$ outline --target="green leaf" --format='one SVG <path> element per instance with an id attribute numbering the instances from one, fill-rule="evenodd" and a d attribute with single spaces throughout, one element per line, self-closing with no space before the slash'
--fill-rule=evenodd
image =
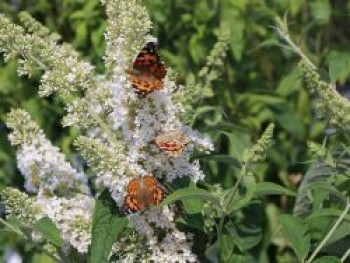
<path id="1" fill-rule="evenodd" d="M 246 251 L 259 244 L 262 238 L 262 229 L 258 226 L 249 226 L 237 225 L 237 226 L 232 223 L 227 223 L 226 228 L 229 232 L 233 238 L 235 243 L 241 252 L 242 252 Z"/>
<path id="2" fill-rule="evenodd" d="M 294 1 L 289 1 L 290 6 L 290 10 L 292 14 L 293 15 L 295 16 L 299 12 L 303 5 L 305 0 L 292 0 Z"/>
<path id="3" fill-rule="evenodd" d="M 350 73 L 350 53 L 346 52 L 331 51 L 328 57 L 329 71 L 329 76 L 332 83 L 336 83 L 338 81 L 342 84 L 344 84 L 348 77 Z"/>
<path id="4" fill-rule="evenodd" d="M 1 222 L 0 223 L 4 224 L 5 227 L 10 231 L 19 235 L 20 236 L 24 236 L 24 232 L 23 234 L 21 227 L 22 225 L 23 227 L 24 223 L 20 222 L 20 220 L 14 217 L 10 216 L 9 216 L 6 221 L 1 218 L 0 217 Z"/>
<path id="5" fill-rule="evenodd" d="M 276 116 L 276 118 L 278 122 L 283 128 L 284 129 L 298 138 L 301 139 L 305 137 L 306 131 L 304 124 L 298 116 L 294 113 L 285 111 L 285 112 Z M 293 125 L 290 124 L 293 123 Z"/>
<path id="6" fill-rule="evenodd" d="M 323 205 L 323 204 L 327 199 L 329 195 L 329 192 L 325 190 L 319 189 L 321 190 L 313 191 L 309 194 L 312 195 L 311 200 L 312 198 L 313 206 L 313 211 L 318 211 L 316 210 L 322 209 Z"/>
<path id="7" fill-rule="evenodd" d="M 346 197 L 334 187 L 335 186 L 330 185 L 328 181 L 324 181 L 326 182 L 318 182 L 310 183 L 307 185 L 307 189 L 311 191 L 313 204 L 313 209 L 315 210 L 319 209 L 323 201 L 331 195 L 334 200 L 334 201 L 346 203 Z"/>
<path id="8" fill-rule="evenodd" d="M 323 23 L 328 23 L 330 18 L 331 12 L 331 6 L 329 2 L 329 0 L 322 0 L 320 1 L 314 1 L 310 3 L 310 6 L 311 12 L 313 16 L 316 20 L 318 20 Z"/>
<path id="9" fill-rule="evenodd" d="M 219 257 L 220 246 L 218 241 L 215 242 L 215 243 L 210 246 L 206 249 L 204 255 L 205 253 L 206 258 L 210 260 L 210 262 L 215 263 L 219 263 Z"/>
<path id="10" fill-rule="evenodd" d="M 222 121 L 212 126 L 204 127 L 201 129 L 203 132 L 207 132 L 211 131 L 216 132 L 219 130 L 223 132 L 230 132 L 234 130 L 236 131 L 236 130 L 242 133 L 247 134 L 253 134 L 252 130 L 251 130 L 247 127 L 243 126 L 239 124 L 234 123 L 230 122 Z"/>
<path id="11" fill-rule="evenodd" d="M 346 200 L 346 196 L 345 198 L 335 187 L 331 185 L 326 181 L 324 182 L 318 182 L 310 183 L 307 185 L 307 189 L 309 190 L 316 191 L 326 191 L 334 195 L 334 197 L 336 197 L 344 201 L 345 204 Z"/>
<path id="12" fill-rule="evenodd" d="M 203 218 L 201 214 L 197 213 L 198 214 L 189 214 L 184 217 L 180 217 L 176 220 L 176 224 L 183 224 L 187 228 L 191 228 L 193 232 L 194 231 L 198 231 L 203 232 L 204 224 Z M 202 241 L 204 241 L 203 239 Z"/>
<path id="13" fill-rule="evenodd" d="M 189 199 L 187 200 L 182 200 L 184 207 L 185 210 L 187 214 L 194 214 L 201 213 L 203 206 L 203 202 L 202 200 L 194 199 Z"/>
<path id="14" fill-rule="evenodd" d="M 334 169 L 328 166 L 321 163 L 314 163 L 309 169 L 305 175 L 300 186 L 298 190 L 297 196 L 294 208 L 294 215 L 305 216 L 311 213 L 311 208 L 314 204 L 310 201 L 309 194 L 309 186 L 314 183 L 322 182 L 327 184 L 328 179 L 334 174 Z"/>
<path id="15" fill-rule="evenodd" d="M 317 233 L 321 237 L 325 236 L 330 230 L 343 211 L 336 209 L 323 209 L 313 213 L 313 214 L 309 216 L 306 220 L 312 233 Z M 327 246 L 336 242 L 346 237 L 350 236 L 350 215 L 346 215 L 343 220 L 331 236 L 325 245 Z"/>
<path id="16" fill-rule="evenodd" d="M 101 194 L 98 199 L 96 203 L 93 217 L 92 234 L 90 261 L 92 263 L 103 263 L 107 262 L 112 247 L 121 233 L 125 227 L 127 223 L 127 219 L 125 217 L 121 217 L 118 213 L 118 209 L 114 201 L 111 197 L 109 192 L 106 188 Z"/>
<path id="17" fill-rule="evenodd" d="M 300 77 L 301 75 L 300 68 L 296 67 L 286 75 L 284 76 L 283 77 L 279 83 L 277 90 L 277 93 L 284 97 L 287 97 L 294 93 L 302 87 L 302 82 Z"/>
<path id="18" fill-rule="evenodd" d="M 220 257 L 222 262 L 227 262 L 230 258 L 234 251 L 235 244 L 234 239 L 232 235 L 224 234 L 221 235 L 220 244 Z"/>
<path id="19" fill-rule="evenodd" d="M 247 1 L 223 1 L 222 15 L 222 19 L 223 23 L 228 23 L 225 26 L 229 27 L 231 32 L 230 45 L 233 57 L 238 61 L 240 61 L 242 57 L 245 45 L 245 40 L 244 33 L 246 25 L 245 24 L 245 6 L 247 5 Z"/>
<path id="20" fill-rule="evenodd" d="M 205 201 L 211 201 L 213 204 L 220 205 L 219 200 L 206 190 L 192 187 L 188 188 L 180 189 L 172 193 L 160 204 L 158 205 L 165 205 L 173 203 L 176 201 L 181 200 L 199 199 Z"/>
<path id="21" fill-rule="evenodd" d="M 247 253 L 245 254 L 233 254 L 230 258 L 226 263 L 248 263 L 257 262 L 253 255 Z"/>
<path id="22" fill-rule="evenodd" d="M 215 161 L 220 163 L 224 163 L 225 164 L 234 166 L 239 167 L 241 166 L 239 161 L 235 158 L 228 155 L 212 155 L 204 154 L 206 155 L 202 155 L 194 156 L 195 159 L 206 160 Z"/>
<path id="23" fill-rule="evenodd" d="M 41 233 L 46 240 L 59 247 L 63 246 L 64 242 L 61 236 L 60 232 L 56 226 L 49 217 L 44 217 L 40 219 L 33 225 L 33 229 Z"/>
<path id="24" fill-rule="evenodd" d="M 226 135 L 230 142 L 230 155 L 238 160 L 241 160 L 243 156 L 243 152 L 248 148 L 251 146 L 251 137 L 243 132 L 238 131 L 234 131 L 230 133 L 221 131 L 220 133 Z"/>
<path id="25" fill-rule="evenodd" d="M 198 25 L 196 28 L 197 30 L 191 37 L 188 43 L 189 45 L 189 51 L 193 59 L 197 64 L 201 59 L 201 58 L 205 57 L 205 51 L 203 47 L 202 41 L 204 41 L 204 36 L 206 28 L 205 25 Z"/>
<path id="26" fill-rule="evenodd" d="M 263 182 L 257 184 L 255 194 L 256 196 L 273 195 L 281 195 L 296 196 L 296 193 L 284 187 L 274 183 L 270 182 Z"/>
<path id="27" fill-rule="evenodd" d="M 31 262 L 36 263 L 55 263 L 55 261 L 47 255 L 43 253 L 35 253 L 31 259 L 30 263 Z"/>
<path id="28" fill-rule="evenodd" d="M 340 259 L 336 258 L 338 257 L 330 256 L 326 256 L 319 258 L 312 262 L 315 263 L 341 263 Z"/>
<path id="29" fill-rule="evenodd" d="M 238 61 L 240 61 L 242 57 L 245 45 L 245 41 L 244 36 L 245 25 L 244 18 L 240 17 L 236 17 L 230 24 L 232 32 L 231 37 L 231 43 L 230 41 L 232 51 L 234 58 Z"/>
<path id="30" fill-rule="evenodd" d="M 315 218 L 315 219 L 321 217 L 332 217 L 336 219 L 337 218 L 341 215 L 343 211 L 338 209 L 332 208 L 324 208 L 324 209 L 316 211 L 309 216 L 308 215 L 307 220 Z M 350 223 L 350 215 L 345 215 L 344 220 L 345 221 L 349 221 Z"/>
<path id="31" fill-rule="evenodd" d="M 282 225 L 285 233 L 288 237 L 293 249 L 297 256 L 300 261 L 303 263 L 309 252 L 311 239 L 309 233 L 308 225 L 301 220 L 300 218 L 291 216 L 289 215 L 282 215 L 280 219 Z"/>
<path id="32" fill-rule="evenodd" d="M 76 32 L 75 44 L 80 47 L 86 45 L 87 40 L 87 36 L 88 32 L 87 30 L 86 23 L 82 22 L 78 22 L 76 23 L 75 24 L 75 34 Z"/>

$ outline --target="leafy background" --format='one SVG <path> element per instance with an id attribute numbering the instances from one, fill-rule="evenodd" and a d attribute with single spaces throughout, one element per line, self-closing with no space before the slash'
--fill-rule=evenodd
<path id="1" fill-rule="evenodd" d="M 347 94 L 347 82 L 350 72 L 350 37 L 349 22 L 350 1 L 342 0 L 222 0 L 199 0 L 195 1 L 173 0 L 143 0 L 154 23 L 153 34 L 158 37 L 161 55 L 167 65 L 177 72 L 178 83 L 184 83 L 191 73 L 197 73 L 205 64 L 205 60 L 216 41 L 219 26 L 230 28 L 231 33 L 228 54 L 219 79 L 215 81 L 196 112 L 195 127 L 211 136 L 215 143 L 217 154 L 238 158 L 246 148 L 254 142 L 271 121 L 275 123 L 274 143 L 268 153 L 266 162 L 259 165 L 256 174 L 261 181 L 275 182 L 295 191 L 298 183 L 308 170 L 312 158 L 307 147 L 307 141 L 322 143 L 331 131 L 326 128 L 327 123 L 318 119 L 312 103 L 314 99 L 303 87 L 295 57 L 286 50 L 278 47 L 275 33 L 272 27 L 275 16 L 288 15 L 292 32 L 296 33 L 295 38 L 306 53 L 343 94 Z M 26 109 L 41 126 L 49 138 L 70 158 L 74 157 L 71 143 L 75 135 L 74 131 L 60 127 L 60 120 L 64 113 L 61 102 L 54 97 L 38 100 L 37 93 L 38 80 L 17 77 L 16 62 L 0 64 L 0 185 L 11 185 L 23 189 L 23 181 L 15 165 L 14 153 L 7 139 L 8 130 L 4 124 L 4 115 L 12 106 Z M 99 0 L 63 0 L 59 1 L 39 0 L 1 0 L 0 11 L 16 22 L 19 11 L 25 10 L 52 30 L 62 35 L 63 40 L 71 43 L 103 73 L 105 14 Z M 251 254 L 268 262 L 292 262 L 297 260 L 284 237 L 276 237 L 273 228 L 277 214 L 292 212 L 295 199 L 283 196 L 265 198 L 259 208 L 252 211 L 261 219 L 259 223 L 266 232 L 258 247 Z M 225 188 L 233 186 L 238 169 L 229 163 L 202 160 L 207 177 L 206 182 L 212 184 L 220 184 Z M 4 251 L 4 243 L 16 243 L 16 237 L 0 235 L 0 258 Z M 289 224 L 292 219 L 285 217 L 282 223 Z M 335 138 L 328 143 L 336 144 Z"/>

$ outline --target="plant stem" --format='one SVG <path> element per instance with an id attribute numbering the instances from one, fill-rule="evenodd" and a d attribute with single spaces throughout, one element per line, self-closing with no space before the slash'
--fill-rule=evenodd
<path id="1" fill-rule="evenodd" d="M 341 261 L 342 263 L 346 261 L 345 260 L 350 256 L 350 246 L 348 249 L 344 254 L 341 259 Z"/>
<path id="2" fill-rule="evenodd" d="M 241 182 L 245 176 L 246 174 L 246 165 L 245 163 L 242 167 L 242 169 L 239 177 L 237 181 L 232 190 L 228 194 L 228 196 L 223 206 L 224 210 L 224 213 L 226 213 L 228 209 L 228 204 L 232 203 L 235 196 L 238 190 L 238 188 Z"/>
<path id="3" fill-rule="evenodd" d="M 288 27 L 286 23 L 286 21 L 281 21 L 280 19 L 276 19 L 277 25 L 276 30 L 278 34 L 281 38 L 287 42 L 287 43 L 295 53 L 301 57 L 311 68 L 315 70 L 317 68 L 301 50 L 292 40 L 288 31 Z"/>
<path id="4" fill-rule="evenodd" d="M 225 201 L 222 207 L 223 211 L 220 219 L 218 231 L 218 239 L 220 243 L 224 223 L 226 216 L 226 214 L 228 210 L 228 204 L 230 204 L 233 200 L 237 192 L 239 186 L 242 180 L 246 174 L 246 165 L 243 165 L 241 173 L 239 177 L 232 190 L 232 191 L 229 192 L 229 195 Z"/>
<path id="5" fill-rule="evenodd" d="M 222 213 L 222 215 L 220 219 L 218 231 L 218 241 L 220 242 L 223 229 L 224 223 L 226 217 L 225 213 Z"/>
<path id="6" fill-rule="evenodd" d="M 348 198 L 346 206 L 343 212 L 337 220 L 331 229 L 324 238 L 314 251 L 310 257 L 306 262 L 307 263 L 311 263 L 317 255 L 325 245 L 330 238 L 334 233 L 350 209 L 350 203 Z"/>

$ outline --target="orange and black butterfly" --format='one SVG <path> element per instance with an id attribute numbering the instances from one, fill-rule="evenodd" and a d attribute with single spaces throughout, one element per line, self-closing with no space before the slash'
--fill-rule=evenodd
<path id="1" fill-rule="evenodd" d="M 149 174 L 139 178 L 135 178 L 130 181 L 127 186 L 127 194 L 124 199 L 123 209 L 124 213 L 132 213 L 140 211 L 147 209 L 151 206 L 159 204 L 160 202 L 164 200 L 166 194 L 164 188 L 158 183 L 157 179 L 150 174 Z"/>
<path id="2" fill-rule="evenodd" d="M 171 132 L 163 134 L 157 136 L 154 140 L 155 144 L 162 150 L 170 157 L 174 157 L 175 158 L 179 157 L 184 150 L 186 146 L 190 141 L 187 135 L 184 134 L 179 132 Z"/>
<path id="3" fill-rule="evenodd" d="M 132 70 L 129 71 L 129 78 L 132 83 L 132 85 L 136 92 L 139 98 L 144 98 L 146 97 L 155 90 L 159 90 L 163 89 L 163 80 L 166 75 L 167 71 L 157 52 L 157 47 L 156 43 L 152 42 L 148 42 L 143 48 L 138 55 L 134 61 Z"/>

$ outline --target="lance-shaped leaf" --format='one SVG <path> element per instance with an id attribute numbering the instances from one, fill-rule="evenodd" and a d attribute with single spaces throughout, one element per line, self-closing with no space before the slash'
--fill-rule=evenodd
<path id="1" fill-rule="evenodd" d="M 205 201 L 209 201 L 213 203 L 213 204 L 220 205 L 220 203 L 218 199 L 209 192 L 203 189 L 196 188 L 190 187 L 192 188 L 188 188 L 180 189 L 170 194 L 160 205 L 166 205 L 180 200 L 183 201 L 183 200 L 198 199 Z"/>
<path id="2" fill-rule="evenodd" d="M 34 224 L 33 228 L 42 234 L 46 240 L 59 247 L 63 246 L 64 242 L 59 231 L 56 226 L 51 220 L 51 219 L 47 217 L 44 217 L 40 219 Z"/>
<path id="3" fill-rule="evenodd" d="M 116 207 L 115 202 L 111 197 L 109 192 L 106 188 L 99 197 L 96 203 L 93 217 L 92 236 L 92 240 L 90 252 L 90 263 L 103 263 L 108 262 L 108 258 L 113 245 L 125 227 L 127 222 L 126 218 L 119 215 L 117 205 Z"/>
<path id="4" fill-rule="evenodd" d="M 300 218 L 294 216 L 286 215 L 282 215 L 280 219 L 285 233 L 291 243 L 291 245 L 300 262 L 304 262 L 309 252 L 311 239 L 309 232 L 309 229 L 307 224 L 303 222 Z"/>

